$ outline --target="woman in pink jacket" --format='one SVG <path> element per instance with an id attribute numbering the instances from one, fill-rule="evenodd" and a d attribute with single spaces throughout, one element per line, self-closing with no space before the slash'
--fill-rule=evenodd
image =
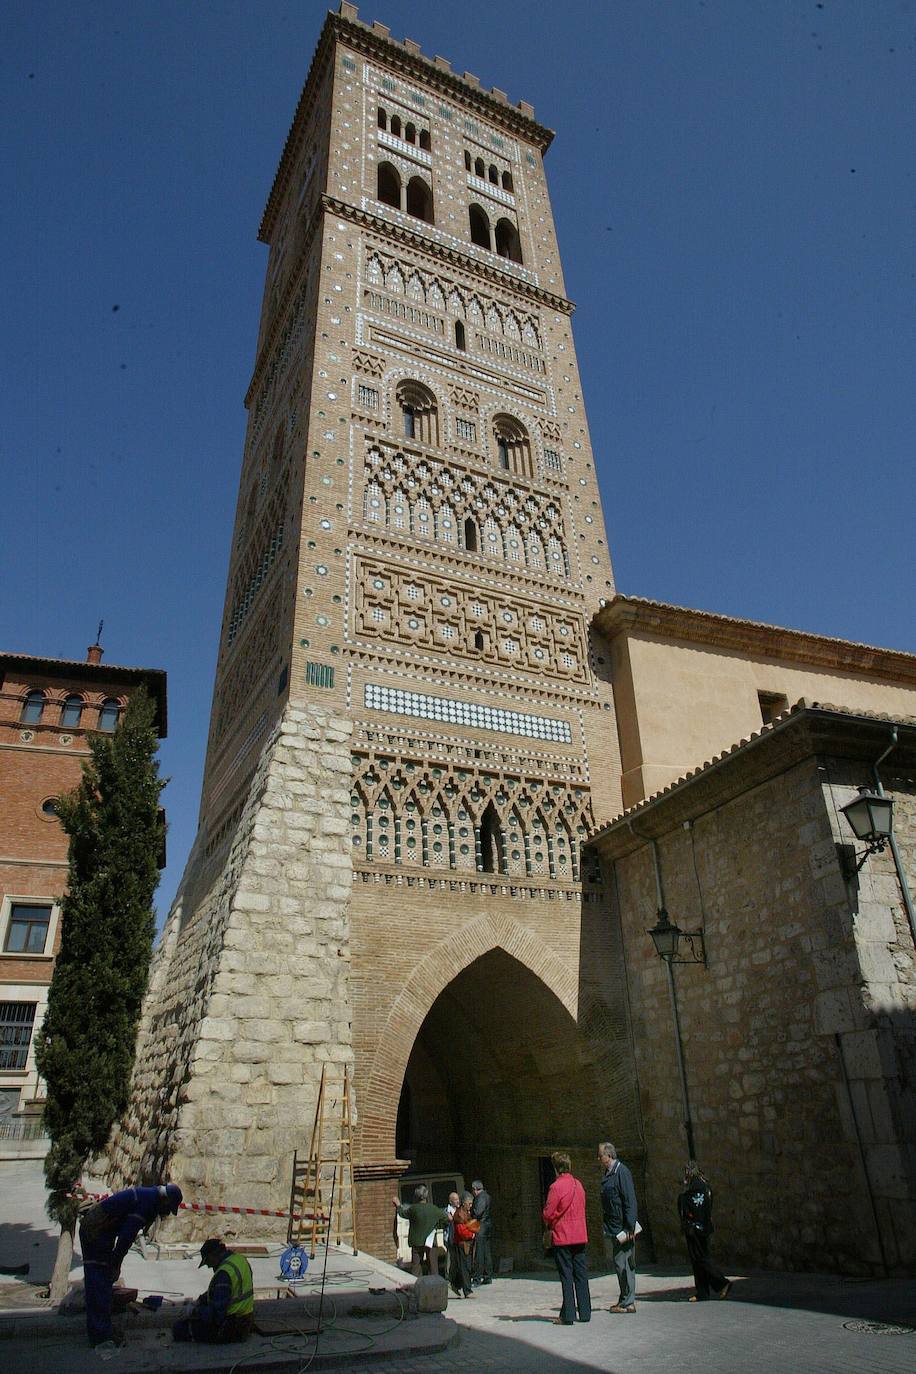
<path id="1" fill-rule="evenodd" d="M 587 1234 L 585 1214 L 585 1192 L 582 1184 L 571 1175 L 571 1162 L 568 1155 L 556 1151 L 550 1158 L 557 1176 L 548 1193 L 543 1212 L 543 1219 L 551 1234 L 553 1253 L 562 1288 L 562 1308 L 555 1324 L 573 1324 L 577 1310 L 579 1322 L 589 1322 L 591 1314 L 587 1261 Z"/>

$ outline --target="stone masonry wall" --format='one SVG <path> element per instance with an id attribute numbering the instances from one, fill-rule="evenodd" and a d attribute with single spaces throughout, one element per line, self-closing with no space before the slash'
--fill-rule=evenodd
<path id="1" fill-rule="evenodd" d="M 733 782 L 711 806 L 711 790 L 699 801 L 689 822 L 692 782 L 653 813 L 667 911 L 683 930 L 705 927 L 708 966 L 676 966 L 675 973 L 698 1158 L 715 1191 L 716 1252 L 724 1263 L 876 1273 L 914 1269 L 914 1093 L 916 1089 L 916 956 L 890 854 L 872 856 L 855 879 L 844 868 L 852 836 L 838 810 L 872 774 L 866 761 L 811 756 L 738 793 Z M 617 888 L 629 976 L 635 1050 L 648 1157 L 647 1199 L 660 1259 L 681 1258 L 684 1250 L 675 1207 L 686 1151 L 671 1013 L 663 966 L 645 933 L 658 907 L 650 847 L 631 848 L 617 860 Z M 913 785 L 898 779 L 885 785 L 896 795 L 901 849 L 913 867 Z"/>
<path id="2" fill-rule="evenodd" d="M 838 1036 L 848 1090 L 844 1103 L 849 1128 L 861 1143 L 863 1162 L 873 1200 L 882 1259 L 891 1270 L 916 1271 L 916 950 L 890 848 L 870 856 L 855 875 L 851 871 L 863 852 L 862 844 L 851 844 L 851 832 L 838 809 L 853 799 L 858 785 L 874 786 L 871 768 L 857 760 L 825 757 L 823 764 L 825 805 L 836 845 L 843 848 L 848 874 L 849 924 L 854 938 L 859 974 L 854 983 L 822 995 L 817 1009 L 818 1031 Z M 891 757 L 882 771 L 885 790 L 894 800 L 894 832 L 911 893 L 916 892 L 916 781 L 905 772 L 895 775 Z"/>
<path id="3" fill-rule="evenodd" d="M 288 1204 L 293 1149 L 308 1149 L 322 1064 L 341 1065 L 352 1060 L 349 995 L 351 866 L 349 827 L 350 722 L 312 707 L 286 709 L 263 752 L 222 873 L 198 901 L 193 892 L 202 860 L 193 854 L 158 950 L 141 1026 L 130 1111 L 114 1137 L 110 1151 L 111 1177 L 117 1185 L 168 1177 L 183 1187 L 186 1197 L 234 1205 L 285 1208 Z M 171 1233 L 198 1236 L 213 1225 L 182 1212 Z M 248 1219 L 244 1234 L 282 1235 L 285 1223 Z"/>

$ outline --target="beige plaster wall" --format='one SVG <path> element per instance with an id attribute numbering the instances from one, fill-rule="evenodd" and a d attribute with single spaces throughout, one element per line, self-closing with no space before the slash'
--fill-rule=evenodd
<path id="1" fill-rule="evenodd" d="M 710 645 L 672 641 L 663 643 L 640 635 L 620 635 L 613 643 L 615 691 L 623 767 L 622 790 L 625 808 L 655 793 L 760 729 L 763 724 L 757 692 L 784 694 L 790 706 L 803 697 L 825 703 L 892 715 L 916 715 L 916 689 L 855 674 L 733 652 Z"/>

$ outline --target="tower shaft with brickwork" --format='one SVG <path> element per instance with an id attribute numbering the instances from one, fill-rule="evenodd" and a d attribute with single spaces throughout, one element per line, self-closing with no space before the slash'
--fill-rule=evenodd
<path id="1" fill-rule="evenodd" d="M 238 1205 L 284 1205 L 293 1150 L 307 1147 L 322 1063 L 352 1065 L 357 1120 L 356 1175 L 362 1244 L 390 1254 L 391 1190 L 403 1173 L 483 1176 L 514 1225 L 502 1252 L 524 1254 L 540 1242 L 536 1218 L 545 1155 L 559 1146 L 588 1156 L 611 1121 L 638 1152 L 622 970 L 598 872 L 581 872 L 580 845 L 594 818 L 619 812 L 619 764 L 611 684 L 588 624 L 601 599 L 612 595 L 612 576 L 542 155 L 552 136 L 525 106 L 370 26 L 346 3 L 325 24 L 264 214 L 260 235 L 270 248 L 216 677 L 198 836 L 157 956 L 139 1047 L 133 1106 L 111 1153 L 120 1177 L 168 1173 L 193 1194 Z"/>

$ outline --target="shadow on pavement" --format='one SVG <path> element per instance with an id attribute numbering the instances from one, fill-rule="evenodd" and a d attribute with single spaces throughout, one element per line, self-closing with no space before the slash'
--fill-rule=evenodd
<path id="1" fill-rule="evenodd" d="M 0 1266 L 17 1266 L 28 1263 L 29 1267 L 27 1278 L 32 1283 L 46 1283 L 50 1280 L 57 1249 L 57 1237 L 24 1222 L 0 1222 Z"/>
<path id="2" fill-rule="evenodd" d="M 907 1325 L 916 1330 L 916 1280 L 903 1278 L 886 1280 L 847 1278 L 841 1276 L 767 1272 L 750 1274 L 732 1280 L 727 1302 L 819 1312 L 847 1318 Z M 693 1285 L 680 1285 L 640 1292 L 639 1303 L 664 1303 L 687 1302 L 694 1292 Z"/>

